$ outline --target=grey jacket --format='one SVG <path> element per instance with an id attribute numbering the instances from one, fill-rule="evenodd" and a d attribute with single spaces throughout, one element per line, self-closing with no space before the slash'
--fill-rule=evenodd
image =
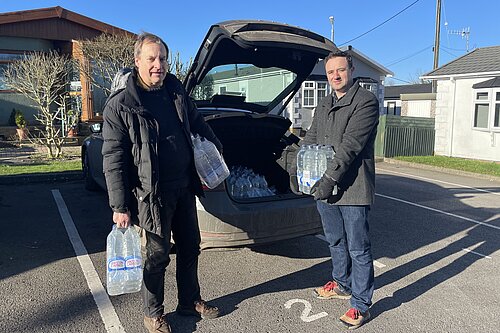
<path id="1" fill-rule="evenodd" d="M 162 236 L 162 232 L 160 218 L 161 192 L 159 188 L 159 172 L 168 172 L 168 170 L 159 170 L 159 165 L 157 151 L 159 129 L 158 124 L 150 112 L 142 106 L 136 86 L 137 74 L 133 69 L 131 73 L 123 72 L 120 78 L 114 81 L 120 82 L 119 89 L 108 98 L 103 112 L 103 165 L 111 209 L 116 212 L 125 212 L 129 210 L 134 223 L 151 232 Z M 190 133 L 199 134 L 211 141 L 221 150 L 222 146 L 209 126 L 205 123 L 203 116 L 199 113 L 180 82 L 173 75 L 168 74 L 164 81 L 179 117 L 187 140 L 191 142 Z M 191 170 L 191 185 L 193 192 L 198 195 L 203 195 L 201 183 L 195 169 L 193 156 Z"/>
<path id="2" fill-rule="evenodd" d="M 340 205 L 370 205 L 374 202 L 375 188 L 375 177 L 374 146 L 379 116 L 378 100 L 372 93 L 361 87 L 355 82 L 345 95 L 333 105 L 333 95 L 326 96 L 316 108 L 311 127 L 307 132 L 302 144 L 320 144 L 331 145 L 335 152 L 335 156 L 328 166 L 326 172 L 329 176 L 337 181 L 339 189 L 338 194 L 331 197 L 326 201 Z"/>

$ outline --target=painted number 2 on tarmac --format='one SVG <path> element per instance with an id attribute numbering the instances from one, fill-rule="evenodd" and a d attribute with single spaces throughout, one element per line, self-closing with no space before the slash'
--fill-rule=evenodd
<path id="1" fill-rule="evenodd" d="M 325 312 L 321 312 L 313 315 L 310 315 L 312 308 L 311 304 L 307 301 L 302 299 L 291 299 L 284 304 L 285 308 L 290 309 L 294 303 L 301 303 L 305 306 L 302 312 L 300 317 L 302 321 L 307 322 L 311 322 L 318 319 L 328 316 L 329 315 Z"/>

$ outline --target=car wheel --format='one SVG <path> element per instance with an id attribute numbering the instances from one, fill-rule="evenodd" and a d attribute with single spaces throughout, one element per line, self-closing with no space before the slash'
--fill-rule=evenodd
<path id="1" fill-rule="evenodd" d="M 83 161 L 83 165 L 82 167 L 84 180 L 85 182 L 85 189 L 91 191 L 96 191 L 100 189 L 99 185 L 98 185 L 92 177 L 90 173 L 90 170 L 88 153 L 85 150 Z"/>

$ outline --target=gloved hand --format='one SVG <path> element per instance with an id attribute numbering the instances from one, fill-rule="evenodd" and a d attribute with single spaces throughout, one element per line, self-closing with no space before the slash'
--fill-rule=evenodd
<path id="1" fill-rule="evenodd" d="M 337 184 L 335 180 L 325 174 L 325 175 L 322 176 L 320 180 L 315 183 L 311 189 L 310 194 L 313 195 L 314 199 L 317 200 L 323 200 L 327 199 L 334 194 L 334 189 Z"/>
<path id="2" fill-rule="evenodd" d="M 291 191 L 295 194 L 299 195 L 303 194 L 299 191 L 298 179 L 296 175 L 297 174 L 293 174 L 291 175 L 290 176 L 290 187 Z"/>

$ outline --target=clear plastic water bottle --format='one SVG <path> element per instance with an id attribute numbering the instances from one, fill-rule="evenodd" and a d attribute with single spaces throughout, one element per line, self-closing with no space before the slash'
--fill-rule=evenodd
<path id="1" fill-rule="evenodd" d="M 303 192 L 304 185 L 303 184 L 304 161 L 304 154 L 308 146 L 304 145 L 303 147 L 302 145 L 297 155 L 297 181 L 300 193 L 301 192 Z"/>
<path id="2" fill-rule="evenodd" d="M 110 296 L 124 294 L 125 272 L 125 260 L 123 254 L 123 245 L 124 241 L 123 236 L 123 232 L 114 225 L 107 238 L 107 291 Z"/>
<path id="3" fill-rule="evenodd" d="M 194 151 L 195 153 L 195 162 L 197 170 L 201 180 L 208 188 L 212 189 L 217 186 L 229 176 L 229 170 L 224 160 L 213 143 L 197 135 L 192 137 L 193 143 L 195 147 Z"/>
<path id="4" fill-rule="evenodd" d="M 327 162 L 326 159 L 326 155 L 319 145 L 314 145 L 312 151 L 313 151 L 312 156 L 313 156 L 312 161 L 313 161 L 311 169 L 311 174 L 310 185 L 311 189 L 317 181 L 322 177 L 326 169 Z"/>
<path id="5" fill-rule="evenodd" d="M 335 152 L 332 146 L 328 145 L 323 145 L 326 155 L 328 161 L 332 160 L 334 158 Z"/>
<path id="6" fill-rule="evenodd" d="M 311 183 L 312 175 L 312 171 L 314 167 L 314 150 L 313 150 L 311 145 L 304 147 L 306 148 L 303 157 L 303 164 L 302 185 L 303 185 L 302 192 L 306 194 L 310 194 L 310 190 L 312 186 Z"/>
<path id="7" fill-rule="evenodd" d="M 142 269 L 142 260 L 140 239 L 139 235 L 133 226 L 127 228 L 124 237 L 124 246 L 125 272 L 124 293 L 132 293 L 140 291 L 142 283 L 143 276 Z"/>
<path id="8" fill-rule="evenodd" d="M 326 166 L 327 167 L 329 162 L 334 159 L 335 153 L 335 152 L 332 146 L 328 145 L 323 145 L 322 148 L 323 152 L 324 151 L 326 158 L 326 165 L 325 169 L 322 173 L 323 175 L 326 170 Z M 338 193 L 338 189 L 337 185 L 335 185 L 332 195 L 336 195 Z"/>

